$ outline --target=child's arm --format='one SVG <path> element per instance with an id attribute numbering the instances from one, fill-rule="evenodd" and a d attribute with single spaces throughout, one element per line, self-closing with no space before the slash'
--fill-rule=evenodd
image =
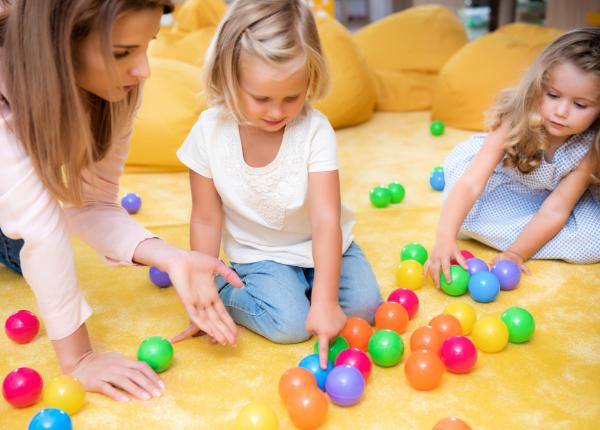
<path id="1" fill-rule="evenodd" d="M 312 232 L 312 247 L 315 270 L 315 275 L 311 298 L 311 306 L 306 323 L 306 330 L 316 335 L 319 342 L 320 363 L 322 368 L 326 368 L 329 343 L 343 328 L 346 321 L 346 317 L 339 304 L 339 284 L 341 267 L 342 245 L 342 236 L 340 222 L 341 201 L 338 171 L 309 172 L 308 183 L 308 194 Z"/>
<path id="2" fill-rule="evenodd" d="M 191 249 L 217 258 L 219 254 L 221 238 L 222 216 L 222 202 L 212 180 L 204 177 L 190 170 L 190 181 L 192 197 L 192 209 L 190 223 L 190 241 Z"/>

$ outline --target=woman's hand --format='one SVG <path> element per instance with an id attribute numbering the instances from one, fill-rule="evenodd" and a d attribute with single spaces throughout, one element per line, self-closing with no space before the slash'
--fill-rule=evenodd
<path id="1" fill-rule="evenodd" d="M 529 275 L 532 273 L 530 271 L 524 263 L 524 259 L 517 253 L 513 251 L 507 250 L 495 256 L 489 263 L 490 267 L 494 267 L 492 266 L 499 261 L 505 260 L 509 260 L 514 262 L 519 267 L 521 271 L 527 275 Z"/>
<path id="2" fill-rule="evenodd" d="M 455 259 L 458 263 L 458 264 L 466 270 L 467 266 L 466 261 L 460 251 L 455 241 L 442 241 L 438 240 L 436 243 L 431 255 L 425 265 L 424 275 L 425 277 L 429 272 L 436 288 L 440 288 L 440 270 L 443 274 L 447 283 L 451 283 L 450 268 L 451 265 L 450 260 Z"/>
<path id="3" fill-rule="evenodd" d="M 305 324 L 305 329 L 310 333 L 317 337 L 319 344 L 319 355 L 321 368 L 327 369 L 328 352 L 330 341 L 336 337 L 345 326 L 347 318 L 337 301 L 335 302 L 318 302 L 311 305 Z"/>

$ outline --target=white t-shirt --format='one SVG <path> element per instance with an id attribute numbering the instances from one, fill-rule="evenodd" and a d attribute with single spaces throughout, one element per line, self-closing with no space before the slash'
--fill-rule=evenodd
<path id="1" fill-rule="evenodd" d="M 230 261 L 238 263 L 249 263 L 265 260 L 301 267 L 315 267 L 312 255 L 312 235 L 308 204 L 308 173 L 338 170 L 335 132 L 325 116 L 314 109 L 310 109 L 286 126 L 279 151 L 273 161 L 262 167 L 251 167 L 244 161 L 238 124 L 219 107 L 214 107 L 203 112 L 177 154 L 179 158 L 188 168 L 202 176 L 213 180 L 214 185 L 222 200 L 224 215 L 222 238 L 224 250 Z M 353 241 L 352 228 L 355 222 L 352 211 L 342 204 L 341 213 L 342 245 L 344 253 Z"/>

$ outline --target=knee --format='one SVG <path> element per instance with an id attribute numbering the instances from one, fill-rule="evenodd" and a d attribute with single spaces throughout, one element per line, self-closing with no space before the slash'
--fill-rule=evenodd
<path id="1" fill-rule="evenodd" d="M 275 318 L 272 319 L 272 328 L 265 333 L 265 337 L 273 342 L 281 344 L 287 344 L 300 343 L 307 340 L 312 336 L 306 331 L 305 327 L 306 313 L 303 315 L 298 314 L 294 315 L 286 315 L 285 317 Z"/>

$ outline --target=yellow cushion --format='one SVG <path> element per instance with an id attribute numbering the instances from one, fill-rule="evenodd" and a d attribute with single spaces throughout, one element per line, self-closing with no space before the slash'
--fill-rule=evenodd
<path id="1" fill-rule="evenodd" d="M 325 114 L 334 127 L 339 128 L 358 124 L 369 120 L 373 113 L 375 101 L 375 91 L 371 72 L 363 56 L 351 35 L 343 26 L 334 19 L 324 14 L 318 14 L 316 18 L 323 49 L 329 65 L 331 74 L 331 89 L 329 94 L 322 100 L 316 103 L 315 107 Z"/>
<path id="2" fill-rule="evenodd" d="M 172 30 L 161 30 L 156 40 L 152 41 L 148 51 L 149 56 L 156 58 L 164 58 L 177 60 L 200 67 L 204 64 L 205 54 L 215 33 L 216 27 L 210 26 L 187 32 Z"/>
<path id="3" fill-rule="evenodd" d="M 227 4 L 222 0 L 188 0 L 177 7 L 174 13 L 174 28 L 176 31 L 187 32 L 193 31 L 204 27 L 217 26 L 227 10 Z"/>
<path id="4" fill-rule="evenodd" d="M 408 111 L 421 110 L 430 108 L 437 75 L 447 60 L 467 42 L 466 34 L 458 18 L 448 8 L 438 5 L 428 5 L 411 8 L 392 15 L 365 27 L 354 35 L 376 77 L 377 100 L 376 109 L 383 111 Z"/>
<path id="5" fill-rule="evenodd" d="M 202 110 L 206 109 L 206 103 L 202 92 L 201 70 L 188 64 L 173 60 L 150 58 L 150 64 L 152 75 L 145 85 L 143 102 L 136 120 L 127 166 L 136 171 L 162 171 L 185 170 L 184 166 L 179 162 L 176 156 L 176 150 L 180 147 Z"/>
<path id="6" fill-rule="evenodd" d="M 447 126 L 477 130 L 484 130 L 484 112 L 488 109 L 496 94 L 502 89 L 516 85 L 524 72 L 546 45 L 561 34 L 560 30 L 528 24 L 517 23 L 505 26 L 493 33 L 481 37 L 460 49 L 446 64 L 440 73 L 435 92 L 432 110 L 432 118 L 443 121 Z"/>

